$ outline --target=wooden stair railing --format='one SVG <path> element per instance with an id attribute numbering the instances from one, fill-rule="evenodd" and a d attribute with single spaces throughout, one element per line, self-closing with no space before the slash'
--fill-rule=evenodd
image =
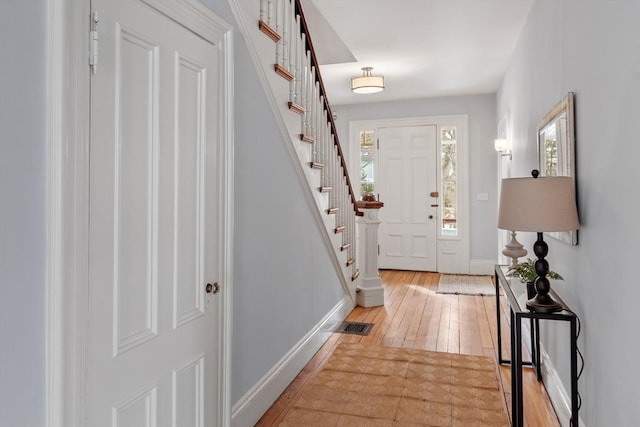
<path id="1" fill-rule="evenodd" d="M 275 51 L 274 71 L 289 82 L 288 108 L 301 116 L 301 124 L 300 139 L 308 143 L 312 148 L 312 158 L 308 165 L 321 172 L 321 183 L 318 189 L 321 193 L 328 193 L 329 207 L 324 212 L 335 217 L 336 226 L 333 230 L 334 234 L 342 234 L 342 243 L 337 249 L 341 252 L 347 251 L 346 267 L 350 268 L 352 281 L 358 277 L 358 270 L 355 261 L 355 217 L 364 215 L 357 207 L 355 195 L 324 85 L 302 5 L 300 0 L 260 0 L 260 13 L 258 28 L 275 42 Z"/>

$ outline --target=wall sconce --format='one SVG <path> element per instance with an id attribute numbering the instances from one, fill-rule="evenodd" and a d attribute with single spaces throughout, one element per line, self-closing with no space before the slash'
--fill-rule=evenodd
<path id="1" fill-rule="evenodd" d="M 509 156 L 509 160 L 512 160 L 512 153 L 509 147 L 509 144 L 507 140 L 499 138 L 500 139 L 495 139 L 494 143 L 494 147 L 497 152 L 503 157 Z"/>

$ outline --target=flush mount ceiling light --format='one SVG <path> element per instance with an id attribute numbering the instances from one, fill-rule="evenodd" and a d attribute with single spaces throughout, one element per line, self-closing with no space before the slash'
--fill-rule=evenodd
<path id="1" fill-rule="evenodd" d="M 374 67 L 362 67 L 363 76 L 353 77 L 351 80 L 351 89 L 354 93 L 361 94 L 370 94 L 380 92 L 384 90 L 384 76 L 375 76 L 371 75 L 371 71 Z"/>

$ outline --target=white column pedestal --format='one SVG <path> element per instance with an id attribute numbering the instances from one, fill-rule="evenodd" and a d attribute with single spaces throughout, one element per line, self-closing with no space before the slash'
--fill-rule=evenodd
<path id="1" fill-rule="evenodd" d="M 378 270 L 378 230 L 380 222 L 378 215 L 379 210 L 384 204 L 380 202 L 359 202 L 358 206 L 364 214 L 362 217 L 357 217 L 356 221 L 358 225 L 360 244 L 361 259 L 359 264 L 361 269 L 360 280 L 357 291 L 356 297 L 356 301 L 359 306 L 368 307 L 379 306 L 384 305 L 384 291 Z"/>

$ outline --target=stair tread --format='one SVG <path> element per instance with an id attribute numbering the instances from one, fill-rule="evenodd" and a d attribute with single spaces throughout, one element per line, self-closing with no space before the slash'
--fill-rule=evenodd
<path id="1" fill-rule="evenodd" d="M 277 43 L 281 38 L 280 34 L 268 24 L 262 20 L 259 20 L 258 25 L 260 30 L 275 42 Z"/>
<path id="2" fill-rule="evenodd" d="M 294 112 L 300 114 L 302 114 L 306 112 L 306 108 L 305 108 L 301 105 L 294 102 L 289 101 L 288 104 L 289 109 Z"/>
<path id="3" fill-rule="evenodd" d="M 274 69 L 277 74 L 289 81 L 293 81 L 293 74 L 289 72 L 286 68 L 279 64 L 274 64 Z"/>
<path id="4" fill-rule="evenodd" d="M 305 142 L 310 143 L 315 143 L 315 139 L 312 135 L 308 135 L 301 133 L 300 135 L 300 139 Z"/>

